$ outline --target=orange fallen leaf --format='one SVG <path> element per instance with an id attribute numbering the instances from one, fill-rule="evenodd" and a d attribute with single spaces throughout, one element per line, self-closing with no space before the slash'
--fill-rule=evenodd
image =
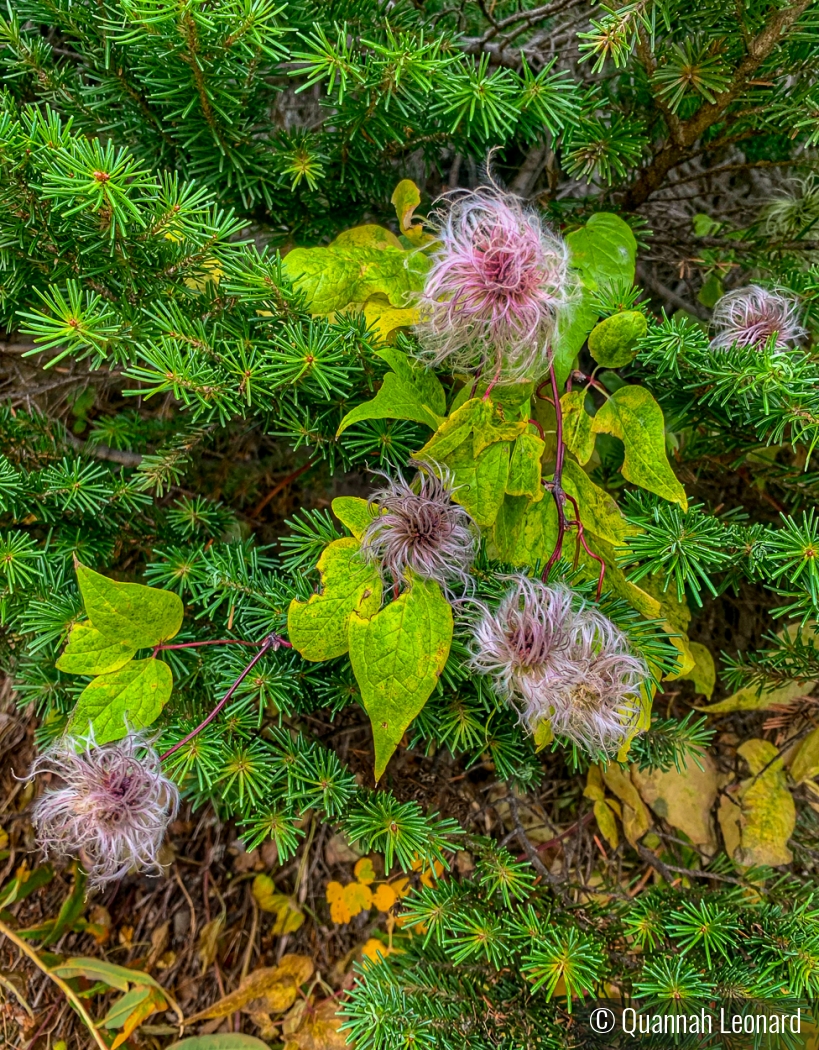
<path id="1" fill-rule="evenodd" d="M 381 912 L 388 912 L 396 903 L 398 899 L 398 894 L 392 886 L 385 883 L 380 884 L 372 897 L 373 905 Z"/>

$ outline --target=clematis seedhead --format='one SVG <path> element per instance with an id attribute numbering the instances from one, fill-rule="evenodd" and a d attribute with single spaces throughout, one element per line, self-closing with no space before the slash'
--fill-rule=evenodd
<path id="1" fill-rule="evenodd" d="M 362 536 L 361 552 L 365 560 L 378 566 L 386 583 L 405 581 L 410 571 L 422 579 L 437 581 L 448 593 L 455 586 L 464 592 L 472 585 L 469 572 L 474 561 L 479 537 L 478 529 L 465 509 L 453 502 L 451 482 L 445 470 L 421 463 L 413 483 L 408 483 L 400 473 L 386 480 L 385 486 L 370 497 L 370 505 L 376 515 Z"/>
<path id="2" fill-rule="evenodd" d="M 640 713 L 639 690 L 648 673 L 644 662 L 630 651 L 626 636 L 602 612 L 580 600 L 563 585 L 550 586 L 522 575 L 513 576 L 510 588 L 495 610 L 482 606 L 471 643 L 471 665 L 476 672 L 491 676 L 498 693 L 512 705 L 532 731 L 547 720 L 555 733 L 568 738 L 589 752 L 617 750 L 633 730 Z"/>
<path id="3" fill-rule="evenodd" d="M 93 887 L 121 878 L 132 868 L 155 874 L 161 870 L 158 857 L 168 826 L 178 811 L 179 795 L 175 784 L 163 775 L 159 756 L 142 734 L 131 733 L 122 740 L 97 747 L 92 738 L 81 740 L 64 737 L 34 761 L 30 776 L 49 773 L 58 778 L 61 785 L 46 790 L 35 804 L 33 820 L 39 841 L 46 854 L 79 855 Z"/>
<path id="4" fill-rule="evenodd" d="M 713 312 L 712 323 L 715 333 L 710 345 L 715 349 L 729 349 L 733 346 L 763 348 L 773 336 L 778 349 L 790 349 L 796 346 L 806 333 L 800 322 L 799 309 L 793 298 L 783 293 L 766 289 L 755 284 L 728 292 L 718 301 Z"/>
<path id="5" fill-rule="evenodd" d="M 456 372 L 478 373 L 504 381 L 535 378 L 547 370 L 559 309 L 570 301 L 572 283 L 569 275 L 567 246 L 520 199 L 495 188 L 482 188 L 473 192 L 460 192 L 443 199 L 441 208 L 430 217 L 437 226 L 441 249 L 434 255 L 420 303 L 421 321 L 416 329 L 426 357 L 434 367 L 445 364 Z"/>

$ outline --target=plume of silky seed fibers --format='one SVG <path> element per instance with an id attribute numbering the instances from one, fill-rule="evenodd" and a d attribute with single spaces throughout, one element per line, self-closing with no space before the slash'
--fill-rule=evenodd
<path id="1" fill-rule="evenodd" d="M 362 536 L 361 551 L 365 560 L 378 566 L 385 583 L 405 581 L 409 570 L 423 579 L 437 581 L 448 593 L 454 583 L 463 591 L 469 589 L 471 581 L 469 574 L 476 553 L 478 530 L 468 513 L 451 499 L 452 491 L 447 474 L 438 477 L 429 465 L 421 464 L 413 484 L 409 484 L 400 473 L 394 478 L 386 478 L 386 485 L 371 496 L 369 504 L 377 514 Z"/>
<path id="2" fill-rule="evenodd" d="M 561 585 L 550 586 L 518 574 L 495 611 L 483 606 L 471 643 L 471 665 L 477 672 L 491 676 L 500 695 L 519 711 L 522 720 L 533 730 L 544 720 L 548 720 L 555 734 L 564 736 L 591 752 L 617 750 L 632 730 L 639 715 L 639 687 L 648 675 L 645 663 L 631 652 L 625 635 L 597 609 L 577 600 L 570 590 Z"/>
<path id="3" fill-rule="evenodd" d="M 39 842 L 47 854 L 80 855 L 91 886 L 98 886 L 120 878 L 133 868 L 145 872 L 160 873 L 158 857 L 168 825 L 176 816 L 179 800 L 177 787 L 163 775 L 159 755 L 139 733 L 132 733 L 118 742 L 96 748 L 92 739 L 80 740 L 64 737 L 34 761 L 30 775 L 49 773 L 60 779 L 60 786 L 46 790 L 35 804 L 33 819 Z"/>
<path id="4" fill-rule="evenodd" d="M 754 285 L 727 292 L 717 303 L 713 311 L 712 324 L 715 333 L 710 346 L 715 349 L 729 349 L 733 346 L 763 348 L 774 335 L 777 349 L 790 349 L 796 346 L 806 333 L 800 322 L 798 306 L 790 296 Z"/>
<path id="5" fill-rule="evenodd" d="M 492 187 L 470 192 L 461 191 L 449 197 L 431 217 L 431 224 L 437 225 L 440 248 L 435 254 L 419 304 L 421 320 L 415 329 L 422 347 L 422 355 L 434 366 L 446 365 L 455 372 L 479 373 L 506 381 L 540 376 L 547 368 L 559 310 L 572 298 L 566 244 L 517 198 Z"/>

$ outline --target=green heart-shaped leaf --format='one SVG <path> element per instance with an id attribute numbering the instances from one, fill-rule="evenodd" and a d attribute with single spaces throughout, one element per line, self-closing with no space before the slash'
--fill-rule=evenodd
<path id="1" fill-rule="evenodd" d="M 437 583 L 414 577 L 410 589 L 393 602 L 369 618 L 355 611 L 351 614 L 349 624 L 349 652 L 354 673 L 361 690 L 362 701 L 372 723 L 375 751 L 375 780 L 379 780 L 408 726 L 422 709 L 435 687 L 449 655 L 453 630 L 452 610 Z"/>
<path id="2" fill-rule="evenodd" d="M 317 563 L 322 582 L 322 593 L 313 595 L 306 604 L 293 599 L 288 612 L 288 632 L 291 643 L 306 660 L 319 662 L 343 655 L 348 649 L 347 627 L 350 614 L 357 610 L 365 616 L 374 614 L 380 606 L 382 584 L 377 571 L 361 559 L 359 542 L 355 538 L 347 537 L 330 543 Z"/>
<path id="3" fill-rule="evenodd" d="M 90 622 L 73 624 L 66 647 L 56 664 L 57 669 L 73 674 L 97 676 L 116 671 L 130 661 L 137 651 L 137 647 L 104 634 L 92 626 Z"/>
<path id="4" fill-rule="evenodd" d="M 137 649 L 152 647 L 174 637 L 181 627 L 184 610 L 180 597 L 174 592 L 132 583 L 119 583 L 104 576 L 77 562 L 76 568 L 78 583 L 86 611 L 94 628 L 109 639 L 125 643 Z"/>
<path id="5" fill-rule="evenodd" d="M 160 660 L 152 658 L 144 660 L 131 661 L 119 670 L 95 678 L 80 695 L 66 730 L 67 735 L 84 738 L 93 732 L 95 743 L 100 745 L 123 738 L 130 731 L 146 728 L 156 720 L 172 693 L 173 679 L 170 667 Z"/>

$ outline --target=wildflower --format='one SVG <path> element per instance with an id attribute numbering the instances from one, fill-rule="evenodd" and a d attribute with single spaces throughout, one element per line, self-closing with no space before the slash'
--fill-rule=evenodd
<path id="1" fill-rule="evenodd" d="M 630 652 L 625 635 L 600 611 L 583 603 L 576 609 L 573 594 L 564 586 L 550 586 L 524 576 L 518 576 L 495 612 L 485 607 L 473 634 L 471 665 L 477 671 L 491 676 L 499 693 L 520 711 L 521 718 L 533 731 L 541 721 L 548 720 L 555 734 L 564 736 L 590 751 L 616 749 L 631 731 L 639 714 L 638 690 L 647 673 L 644 663 Z"/>
<path id="2" fill-rule="evenodd" d="M 470 584 L 469 571 L 474 560 L 478 535 L 477 530 L 468 513 L 451 499 L 452 492 L 448 477 L 437 477 L 427 465 L 421 464 L 414 483 L 408 484 L 400 473 L 395 479 L 388 478 L 385 487 L 371 496 L 370 505 L 375 505 L 380 513 L 368 526 L 362 538 L 362 553 L 366 560 L 375 563 L 396 582 L 405 579 L 409 570 L 421 578 L 438 581 L 446 590 L 451 582 L 456 582 L 465 590 Z"/>
<path id="3" fill-rule="evenodd" d="M 798 306 L 793 299 L 779 292 L 768 290 L 753 284 L 727 293 L 717 302 L 713 314 L 712 322 L 716 333 L 711 342 L 712 349 L 730 349 L 733 345 L 762 349 L 773 335 L 776 339 L 776 346 L 781 349 L 793 348 L 805 334 L 805 330 L 799 322 Z"/>
<path id="4" fill-rule="evenodd" d="M 144 871 L 160 871 L 158 856 L 168 825 L 179 809 L 177 787 L 162 774 L 159 756 L 141 734 L 131 733 L 122 741 L 95 748 L 93 738 L 79 741 L 66 737 L 34 761 L 30 774 L 53 773 L 63 782 L 62 786 L 46 791 L 35 805 L 33 819 L 39 841 L 45 851 L 62 855 L 81 854 L 91 885 L 97 886 L 121 877 L 134 867 Z"/>
<path id="5" fill-rule="evenodd" d="M 518 199 L 494 189 L 482 189 L 455 197 L 439 224 L 440 250 L 434 258 L 420 303 L 421 319 L 417 331 L 432 365 L 447 363 L 455 370 L 481 373 L 494 369 L 496 379 L 534 378 L 546 370 L 558 309 L 567 302 L 569 285 L 567 248 L 561 239 L 547 229 L 536 214 L 524 208 Z"/>

